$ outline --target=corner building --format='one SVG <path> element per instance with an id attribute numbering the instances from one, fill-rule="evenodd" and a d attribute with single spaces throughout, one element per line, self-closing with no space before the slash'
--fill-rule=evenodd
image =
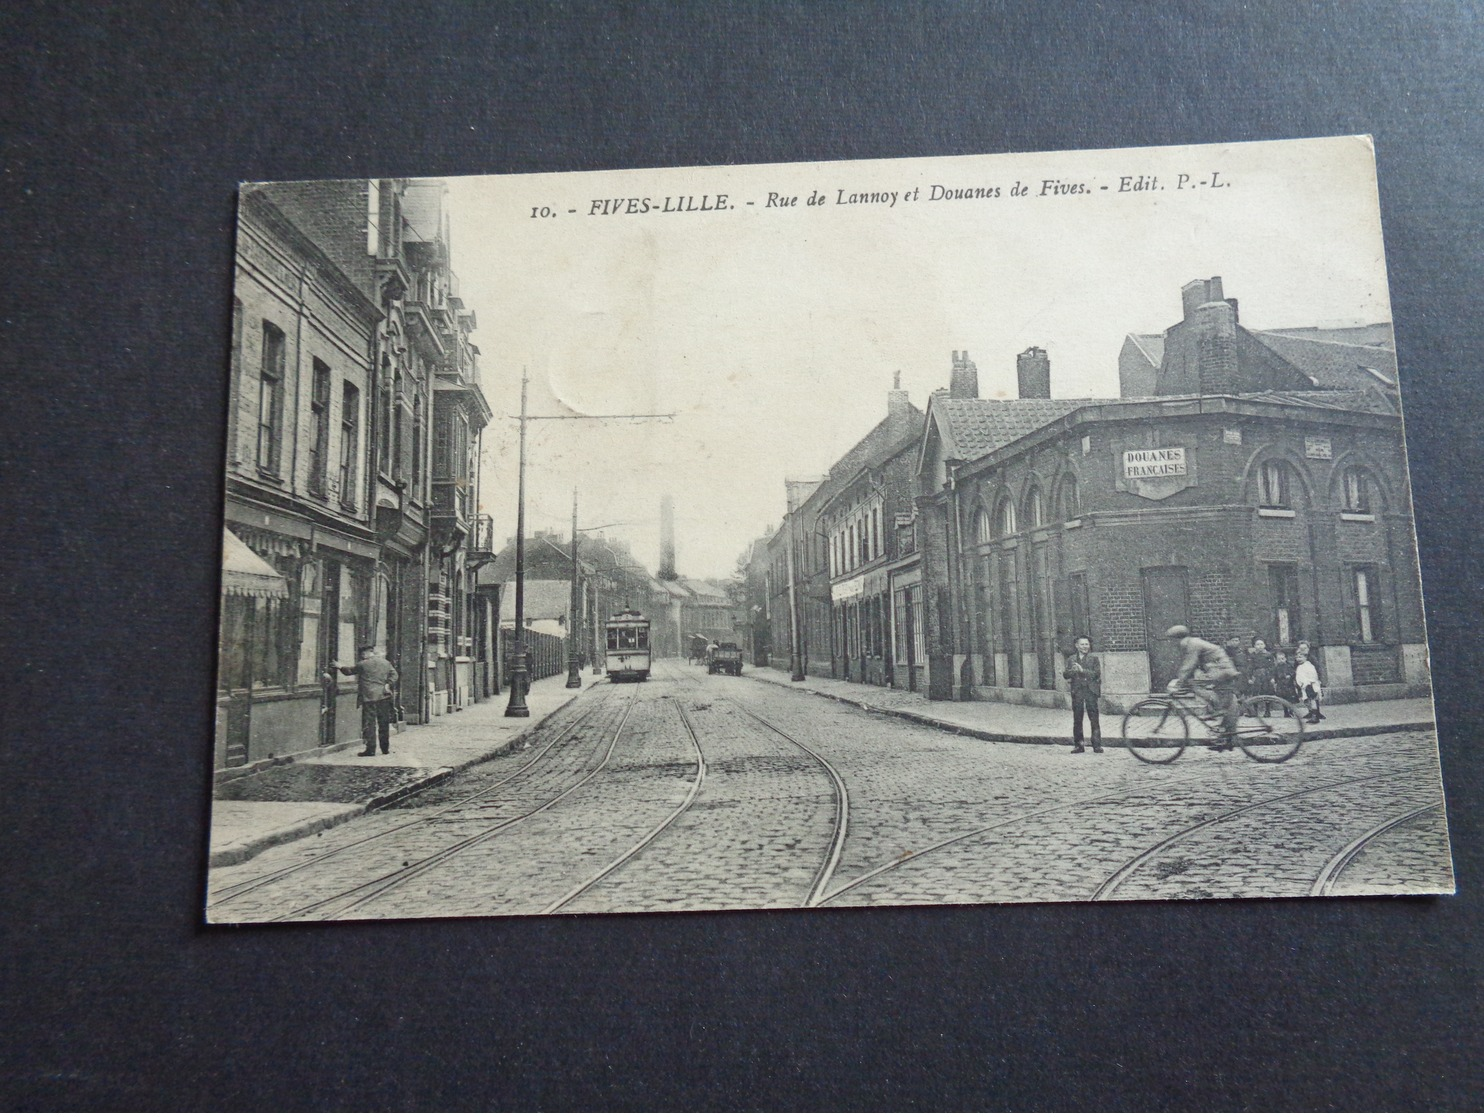
<path id="1" fill-rule="evenodd" d="M 1103 660 L 1105 698 L 1113 709 L 1125 708 L 1174 677 L 1178 650 L 1162 634 L 1177 623 L 1212 641 L 1261 639 L 1288 651 L 1309 640 L 1331 700 L 1339 702 L 1428 693 L 1430 682 L 1393 351 L 1387 324 L 1324 330 L 1247 331 L 1215 278 L 1186 285 L 1182 320 L 1162 335 L 1130 335 L 1120 361 L 1121 382 L 1138 397 L 1111 400 L 1050 400 L 1049 360 L 1042 349 L 1029 350 L 1019 358 L 1020 399 L 983 401 L 964 387 L 934 394 L 929 404 L 918 466 L 915 526 L 921 555 L 893 573 L 898 586 L 919 578 L 928 697 L 1067 705 L 1063 664 L 1076 636 L 1087 634 Z"/>

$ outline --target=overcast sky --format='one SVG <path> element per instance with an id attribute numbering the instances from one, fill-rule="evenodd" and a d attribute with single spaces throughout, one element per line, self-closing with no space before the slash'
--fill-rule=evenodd
<path id="1" fill-rule="evenodd" d="M 450 180 L 453 263 L 466 305 L 477 314 L 484 391 L 497 415 L 484 436 L 483 502 L 502 536 L 514 534 L 517 414 L 522 368 L 529 372 L 531 414 L 675 413 L 673 421 L 539 421 L 528 428 L 527 528 L 569 529 L 573 488 L 579 491 L 580 527 L 611 524 L 652 570 L 658 562 L 660 497 L 675 495 L 679 573 L 724 578 L 747 543 L 781 518 L 785 477 L 819 475 L 883 417 L 894 371 L 919 407 L 948 380 L 952 351 L 965 349 L 978 366 L 982 397 L 1015 395 L 1014 355 L 1033 344 L 1049 351 L 1053 397 L 1116 396 L 1118 351 L 1127 332 L 1158 333 L 1179 319 L 1181 285 L 1219 274 L 1245 325 L 1256 329 L 1389 320 L 1372 151 L 1366 140 L 1344 138 L 1206 147 L 466 178 Z M 997 199 L 931 200 L 934 187 L 999 187 Z M 647 198 L 650 213 L 592 213 L 596 201 Z M 1119 190 L 1122 178 L 1158 175 L 1158 190 Z M 1086 192 L 1041 194 L 1047 178 Z M 799 199 L 792 207 L 768 207 L 769 192 Z M 888 199 L 842 204 L 840 192 Z M 721 193 L 731 208 L 701 211 Z M 828 204 L 805 205 L 816 189 Z"/>

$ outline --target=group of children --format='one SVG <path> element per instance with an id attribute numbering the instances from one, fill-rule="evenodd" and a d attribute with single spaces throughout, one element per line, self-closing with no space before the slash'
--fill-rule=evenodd
<path id="1" fill-rule="evenodd" d="M 1241 640 L 1234 638 L 1226 643 L 1225 650 L 1242 677 L 1239 686 L 1242 697 L 1272 693 L 1289 701 L 1304 704 L 1308 711 L 1305 720 L 1312 724 L 1325 720 L 1320 708 L 1323 689 L 1308 641 L 1298 641 L 1292 661 L 1281 648 L 1269 651 L 1263 638 L 1255 638 L 1249 648 L 1243 649 Z"/>

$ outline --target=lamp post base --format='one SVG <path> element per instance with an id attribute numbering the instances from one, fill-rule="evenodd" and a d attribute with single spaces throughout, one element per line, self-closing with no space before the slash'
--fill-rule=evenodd
<path id="1" fill-rule="evenodd" d="M 569 666 L 568 677 L 565 684 L 566 689 L 576 689 L 582 687 L 580 658 L 576 656 L 569 657 Z"/>
<path id="2" fill-rule="evenodd" d="M 529 689 L 529 670 L 525 650 L 516 651 L 513 657 L 512 674 L 507 707 L 504 713 L 504 717 L 530 717 L 530 712 L 525 699 Z"/>

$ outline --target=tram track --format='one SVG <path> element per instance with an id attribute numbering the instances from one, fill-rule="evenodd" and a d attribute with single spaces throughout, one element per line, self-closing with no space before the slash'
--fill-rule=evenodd
<path id="1" fill-rule="evenodd" d="M 1237 817 L 1310 795 L 1320 794 L 1337 789 L 1401 776 L 1428 768 L 1429 764 L 1424 762 L 1407 767 L 1364 776 L 1357 776 L 1297 790 L 1232 809 L 1182 828 L 1127 860 L 1113 873 L 1108 876 L 1088 898 L 1092 900 L 1106 900 L 1142 867 L 1179 842 Z"/>
<path id="2" fill-rule="evenodd" d="M 391 871 L 328 896 L 320 898 L 274 917 L 270 922 L 285 922 L 311 915 L 321 919 L 337 919 L 437 868 L 463 853 L 543 813 L 595 779 L 608 765 L 638 700 L 637 689 L 627 703 L 599 763 L 579 779 L 556 794 L 547 797 L 534 807 L 482 829 Z"/>
<path id="3" fill-rule="evenodd" d="M 541 914 L 553 914 L 594 887 L 631 861 L 658 838 L 683 814 L 688 810 L 701 790 L 706 778 L 707 767 L 697 733 L 681 702 L 672 698 L 672 702 L 694 748 L 696 759 L 696 775 L 681 804 L 660 823 L 648 831 L 646 835 L 598 872 L 567 892 L 543 909 Z"/>
<path id="4" fill-rule="evenodd" d="M 208 902 L 213 905 L 228 903 L 320 865 L 331 859 L 414 828 L 427 827 L 480 799 L 484 799 L 531 772 L 559 745 L 571 740 L 581 730 L 605 711 L 607 705 L 599 703 L 583 711 L 568 725 L 560 729 L 516 770 L 434 811 L 343 843 L 304 860 L 227 886 L 210 895 Z"/>
<path id="5" fill-rule="evenodd" d="M 1373 827 L 1346 845 L 1327 862 L 1316 878 L 1310 892 L 1310 896 L 1325 896 L 1330 895 L 1344 873 L 1371 842 L 1389 832 L 1414 820 L 1431 811 L 1439 809 L 1440 803 L 1434 800 L 1412 808 L 1392 817 Z"/>
<path id="6" fill-rule="evenodd" d="M 712 788 L 722 789 L 734 778 L 738 762 L 746 763 L 737 755 L 716 757 L 706 741 L 711 732 L 727 733 L 726 725 L 753 725 L 772 739 L 784 742 L 787 750 L 800 753 L 827 776 L 832 794 L 828 835 L 822 856 L 811 874 L 799 906 L 815 907 L 840 861 L 848 828 L 850 795 L 839 772 L 819 751 L 733 700 L 700 687 L 690 673 L 670 668 L 663 681 L 691 693 L 686 698 L 668 696 L 694 758 L 695 773 L 682 801 L 615 858 L 541 909 L 543 914 L 557 913 L 605 882 L 619 891 L 620 903 L 625 886 L 616 881 L 651 849 L 667 849 L 665 838 L 678 830 L 676 825 L 704 799 Z M 756 801 L 737 799 L 724 790 L 717 790 L 717 796 L 700 806 L 730 805 L 733 809 L 756 810 Z M 698 725 L 695 712 L 708 710 L 724 720 L 708 729 Z M 641 878 L 637 885 L 640 894 L 654 886 Z M 682 847 L 705 829 L 690 831 L 690 837 L 679 839 Z M 801 830 L 794 835 L 795 842 L 807 839 Z M 768 756 L 768 752 L 750 752 L 753 758 Z M 753 826 L 742 826 L 740 833 L 753 833 Z M 628 885 L 631 894 L 637 884 Z"/>
<path id="7" fill-rule="evenodd" d="M 825 889 L 838 866 L 848 832 L 849 818 L 849 794 L 843 779 L 837 769 L 816 751 L 759 715 L 731 701 L 732 707 L 798 748 L 815 760 L 827 773 L 834 785 L 836 809 L 827 856 L 815 875 L 804 902 L 805 907 L 819 906 Z"/>
<path id="8" fill-rule="evenodd" d="M 825 893 L 814 906 L 826 905 L 845 894 L 919 860 L 956 845 L 973 840 L 986 834 L 1068 810 L 1102 803 L 1119 804 L 1127 799 L 1127 788 L 1118 791 L 1063 801 L 997 821 L 956 834 L 901 856 L 866 872 Z M 1228 814 L 1235 815 L 1286 799 L 1335 786 L 1396 775 L 1398 771 L 1389 771 L 1378 775 L 1347 780 L 1317 788 L 1311 788 L 1250 804 Z M 1162 787 L 1190 785 L 1205 778 L 1207 773 L 1197 772 L 1187 776 L 1168 779 Z M 1224 815 L 1186 828 L 1158 846 L 1164 846 L 1177 837 L 1214 823 L 1228 815 Z M 1354 756 L 1351 760 L 1362 760 L 1387 753 L 1379 751 Z M 1107 881 L 1090 899 L 1102 899 Z M 1420 770 L 1428 765 L 1424 763 L 1400 771 Z M 1146 851 L 1132 860 L 1145 857 Z"/>

